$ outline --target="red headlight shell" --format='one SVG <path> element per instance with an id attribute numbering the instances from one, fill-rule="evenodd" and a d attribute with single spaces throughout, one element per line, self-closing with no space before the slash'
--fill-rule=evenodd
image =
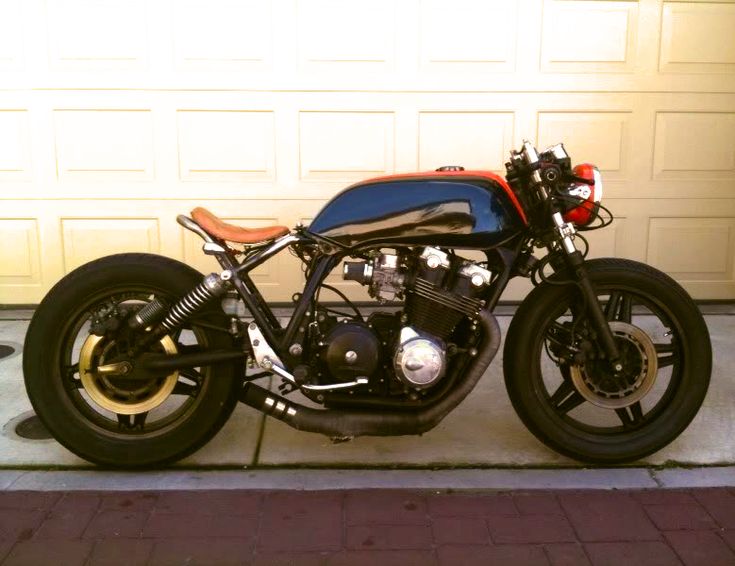
<path id="1" fill-rule="evenodd" d="M 567 211 L 563 217 L 566 222 L 571 222 L 578 226 L 586 226 L 594 219 L 599 208 L 598 204 L 602 196 L 602 183 L 601 176 L 597 167 L 591 164 L 586 163 L 575 166 L 572 173 L 577 177 L 590 181 L 590 184 L 582 183 L 575 183 L 570 186 L 568 190 L 568 194 L 573 197 L 583 200 L 580 205 Z"/>

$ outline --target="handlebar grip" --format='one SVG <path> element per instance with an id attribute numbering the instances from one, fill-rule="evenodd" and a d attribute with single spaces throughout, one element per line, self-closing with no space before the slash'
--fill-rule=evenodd
<path id="1" fill-rule="evenodd" d="M 522 150 L 522 154 L 525 161 L 526 161 L 527 165 L 532 166 L 537 164 L 539 160 L 539 156 L 536 149 L 528 140 L 524 140 Z"/>

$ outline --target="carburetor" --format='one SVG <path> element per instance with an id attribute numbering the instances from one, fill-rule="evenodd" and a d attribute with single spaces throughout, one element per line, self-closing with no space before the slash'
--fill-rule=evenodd
<path id="1" fill-rule="evenodd" d="M 356 281 L 364 285 L 368 285 L 368 293 L 382 303 L 402 298 L 404 289 L 405 277 L 399 256 L 395 254 L 381 253 L 371 260 L 365 260 L 350 262 L 344 262 L 343 269 L 343 279 Z"/>

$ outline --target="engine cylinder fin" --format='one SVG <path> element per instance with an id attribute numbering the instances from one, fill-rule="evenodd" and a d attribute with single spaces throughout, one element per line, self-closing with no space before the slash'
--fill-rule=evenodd
<path id="1" fill-rule="evenodd" d="M 476 318 L 482 307 L 482 302 L 478 299 L 471 298 L 447 291 L 418 276 L 407 290 L 406 312 L 411 326 L 444 340 L 448 339 L 463 317 Z"/>
<path id="2" fill-rule="evenodd" d="M 416 291 L 415 294 L 462 313 L 468 316 L 473 316 L 477 314 L 478 309 L 472 307 L 447 300 L 447 298 L 443 296 L 420 291 Z"/>
<path id="3" fill-rule="evenodd" d="M 457 311 L 468 316 L 471 316 L 477 312 L 472 309 L 466 309 L 459 307 L 455 304 L 446 301 L 443 297 L 439 297 L 432 295 L 421 293 L 414 293 L 417 295 L 425 299 L 431 300 L 433 302 L 444 307 Z"/>
<path id="4" fill-rule="evenodd" d="M 473 317 L 477 315 L 482 306 L 481 300 L 468 298 L 447 292 L 419 278 L 414 282 L 414 287 L 412 291 L 416 294 L 440 303 L 450 308 L 461 311 L 465 315 Z"/>
<path id="5" fill-rule="evenodd" d="M 462 319 L 464 315 L 458 311 L 444 306 L 432 300 L 411 294 L 407 299 L 407 312 L 410 323 L 413 327 L 443 340 L 447 339 Z"/>

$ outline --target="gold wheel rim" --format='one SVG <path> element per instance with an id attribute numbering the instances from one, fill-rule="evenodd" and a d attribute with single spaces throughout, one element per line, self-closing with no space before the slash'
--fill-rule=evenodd
<path id="1" fill-rule="evenodd" d="M 104 351 L 100 352 L 100 347 L 104 337 L 90 334 L 83 344 L 80 354 L 79 365 L 79 372 L 82 384 L 89 397 L 101 408 L 121 415 L 134 415 L 147 412 L 161 405 L 172 393 L 178 380 L 178 370 L 162 378 L 153 378 L 149 381 L 141 381 L 142 387 L 138 396 L 128 391 L 128 399 L 110 382 L 110 375 L 97 372 L 93 369 L 102 364 Z M 166 336 L 159 341 L 166 354 L 171 355 L 178 353 L 172 337 Z"/>

